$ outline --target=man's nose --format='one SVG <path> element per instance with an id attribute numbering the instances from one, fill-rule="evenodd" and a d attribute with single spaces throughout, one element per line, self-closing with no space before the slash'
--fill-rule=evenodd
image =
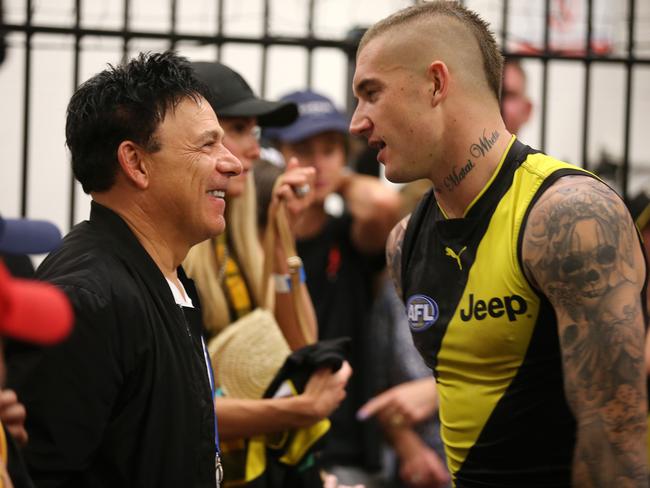
<path id="1" fill-rule="evenodd" d="M 358 106 L 353 115 L 350 124 L 349 130 L 351 134 L 359 136 L 366 136 L 370 130 L 372 125 L 369 119 L 360 112 Z"/>
<path id="2" fill-rule="evenodd" d="M 236 176 L 242 173 L 243 169 L 242 163 L 227 149 L 224 146 L 223 151 L 218 160 L 217 169 L 220 173 L 226 176 L 231 177 Z"/>

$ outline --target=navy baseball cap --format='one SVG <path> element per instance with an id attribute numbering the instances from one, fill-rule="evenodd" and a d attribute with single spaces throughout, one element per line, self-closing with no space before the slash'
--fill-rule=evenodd
<path id="1" fill-rule="evenodd" d="M 191 64 L 197 78 L 209 88 L 208 100 L 218 117 L 257 117 L 259 126 L 280 126 L 288 124 L 294 121 L 298 114 L 297 109 L 294 103 L 284 101 L 276 102 L 267 101 L 256 97 L 248 84 L 239 73 L 218 62 L 192 62 Z"/>
<path id="2" fill-rule="evenodd" d="M 61 242 L 61 234 L 57 226 L 50 222 L 41 220 L 21 219 L 8 219 L 0 217 L 0 252 L 12 254 L 40 254 L 49 252 L 57 248 Z"/>
<path id="3" fill-rule="evenodd" d="M 328 98 L 312 91 L 297 91 L 284 96 L 281 101 L 297 103 L 299 116 L 295 122 L 284 127 L 264 129 L 263 134 L 264 138 L 281 142 L 294 143 L 324 132 L 337 132 L 348 135 L 349 123 L 346 116 L 338 110 L 332 101 Z"/>

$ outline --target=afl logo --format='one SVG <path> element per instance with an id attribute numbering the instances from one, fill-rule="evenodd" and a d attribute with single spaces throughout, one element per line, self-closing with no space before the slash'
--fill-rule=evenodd
<path id="1" fill-rule="evenodd" d="M 413 332 L 420 332 L 427 329 L 436 322 L 439 316 L 439 309 L 437 303 L 430 297 L 423 295 L 412 295 L 407 302 L 407 314 L 410 327 Z"/>

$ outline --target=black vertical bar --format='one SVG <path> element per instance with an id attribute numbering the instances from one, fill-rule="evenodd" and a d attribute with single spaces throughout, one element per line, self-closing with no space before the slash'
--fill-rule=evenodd
<path id="1" fill-rule="evenodd" d="M 502 6 L 501 39 L 501 48 L 503 55 L 507 54 L 508 50 L 507 48 L 508 32 L 509 5 L 509 0 L 503 0 Z"/>
<path id="2" fill-rule="evenodd" d="M 623 197 L 626 198 L 628 191 L 628 179 L 630 164 L 629 158 L 630 158 L 631 117 L 632 105 L 633 75 L 635 40 L 635 22 L 636 0 L 628 0 L 628 35 L 627 50 L 626 73 L 625 123 L 623 162 L 621 180 L 621 189 Z"/>
<path id="3" fill-rule="evenodd" d="M 129 44 L 130 38 L 129 34 L 130 28 L 130 0 L 124 0 L 123 5 L 123 31 L 122 58 L 121 62 L 126 63 L 129 57 Z"/>
<path id="4" fill-rule="evenodd" d="M 540 143 L 540 149 L 545 152 L 546 148 L 546 134 L 547 112 L 548 90 L 548 57 L 550 53 L 549 45 L 550 23 L 550 0 L 545 0 L 544 9 L 544 19 L 545 23 L 544 28 L 544 52 L 545 56 L 542 60 L 542 82 L 541 105 L 541 117 L 540 128 L 541 132 Z"/>
<path id="5" fill-rule="evenodd" d="M 171 0 L 170 3 L 170 44 L 169 46 L 170 50 L 175 50 L 177 42 L 176 36 L 177 18 L 177 0 Z"/>
<path id="6" fill-rule="evenodd" d="M 73 91 L 79 86 L 80 70 L 81 36 L 79 32 L 81 26 L 82 4 L 82 0 L 75 0 L 75 27 L 76 31 L 75 36 L 74 50 L 73 83 Z M 68 225 L 71 229 L 75 222 L 76 192 L 76 186 L 74 174 L 71 171 L 70 182 L 69 209 Z"/>
<path id="7" fill-rule="evenodd" d="M 307 48 L 307 77 L 306 84 L 308 89 L 312 90 L 313 78 L 313 71 L 314 67 L 313 56 L 313 44 L 310 43 Z M 315 0 L 310 0 L 308 8 L 308 25 L 307 34 L 309 39 L 312 40 L 314 37 L 314 24 Z"/>
<path id="8" fill-rule="evenodd" d="M 29 144 L 30 108 L 31 72 L 32 34 L 29 29 L 32 23 L 32 11 L 33 9 L 32 0 L 27 0 L 26 7 L 26 26 L 28 29 L 25 34 L 25 56 L 24 77 L 25 81 L 24 86 L 23 121 L 23 136 L 22 159 L 21 190 L 21 216 L 26 217 L 27 213 L 29 161 Z"/>
<path id="9" fill-rule="evenodd" d="M 587 0 L 587 17 L 586 19 L 587 27 L 585 51 L 586 55 L 585 61 L 583 109 L 582 132 L 582 140 L 581 155 L 582 167 L 589 169 L 588 159 L 589 135 L 590 102 L 591 88 L 591 74 L 592 64 L 591 60 L 592 52 L 593 22 L 593 0 Z"/>
<path id="10" fill-rule="evenodd" d="M 218 0 L 217 15 L 217 35 L 222 37 L 223 33 L 223 18 L 224 6 L 225 0 Z M 217 44 L 217 61 L 221 61 L 222 55 L 222 44 Z"/>
<path id="11" fill-rule="evenodd" d="M 270 21 L 270 4 L 269 0 L 264 0 L 263 23 L 263 36 L 264 40 L 262 50 L 261 70 L 260 95 L 263 99 L 266 96 L 267 84 L 268 49 L 268 41 Z"/>

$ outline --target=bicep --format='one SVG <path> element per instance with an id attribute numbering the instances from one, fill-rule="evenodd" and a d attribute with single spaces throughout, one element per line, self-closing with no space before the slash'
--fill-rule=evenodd
<path id="1" fill-rule="evenodd" d="M 533 207 L 524 232 L 522 255 L 527 274 L 551 302 L 557 318 L 566 396 L 578 422 L 580 434 L 593 439 L 599 436 L 613 444 L 634 438 L 632 431 L 642 425 L 646 406 L 644 353 L 644 324 L 641 297 L 645 276 L 645 265 L 638 237 L 633 222 L 620 198 L 610 189 L 596 180 L 586 177 L 562 178 L 548 190 Z M 618 408 L 628 413 L 623 417 L 617 417 Z M 632 434 L 616 438 L 616 431 Z"/>
<path id="2" fill-rule="evenodd" d="M 386 248 L 386 257 L 388 270 L 396 290 L 399 297 L 403 299 L 401 274 L 403 241 L 410 217 L 410 215 L 408 215 L 395 225 L 388 238 Z"/>

